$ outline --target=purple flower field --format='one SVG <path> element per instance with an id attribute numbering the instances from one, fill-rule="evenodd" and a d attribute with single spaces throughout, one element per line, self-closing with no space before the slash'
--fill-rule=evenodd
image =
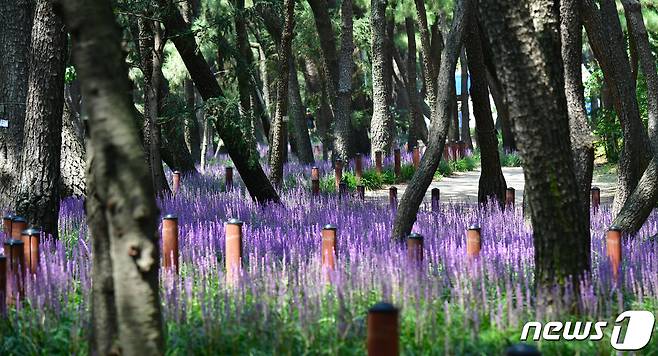
<path id="1" fill-rule="evenodd" d="M 506 211 L 495 209 L 478 210 L 473 204 L 442 204 L 440 212 L 432 213 L 428 201 L 420 211 L 414 230 L 424 236 L 424 260 L 420 263 L 408 259 L 405 245 L 390 241 L 393 217 L 388 201 L 364 201 L 329 196 L 313 199 L 308 188 L 309 168 L 293 163 L 286 166 L 287 181 L 298 183 L 282 195 L 284 205 L 255 206 L 236 177 L 236 189 L 222 193 L 223 166 L 211 165 L 203 175 L 183 178 L 180 193 L 160 201 L 161 215 L 173 213 L 179 217 L 180 275 L 161 270 L 163 313 L 167 329 L 167 344 L 171 354 L 363 354 L 365 350 L 365 318 L 368 307 L 383 299 L 400 308 L 400 346 L 404 354 L 498 354 L 510 344 L 518 343 L 522 325 L 529 320 L 572 320 L 570 306 L 576 301 L 586 313 L 578 321 L 613 320 L 621 312 L 637 306 L 647 310 L 658 309 L 658 241 L 645 238 L 658 233 L 658 216 L 652 215 L 637 238 L 623 241 L 623 270 L 619 283 L 614 280 L 605 252 L 605 232 L 612 219 L 607 205 L 592 215 L 592 273 L 589 279 L 580 282 L 580 296 L 568 292 L 563 299 L 554 291 L 534 292 L 532 231 L 523 219 L 521 207 Z M 40 270 L 26 282 L 26 300 L 11 307 L 0 327 L 0 354 L 63 353 L 86 353 L 90 307 L 89 300 L 91 282 L 90 245 L 82 200 L 63 201 L 60 216 L 61 241 L 42 241 Z M 231 287 L 225 283 L 224 256 L 225 222 L 232 217 L 243 221 L 244 267 L 239 283 Z M 612 354 L 608 332 L 602 342 L 543 342 L 538 345 L 544 353 Z M 322 270 L 320 247 L 322 226 L 329 223 L 338 226 L 336 271 Z M 482 225 L 482 251 L 478 259 L 466 257 L 466 228 L 473 223 Z M 644 352 L 658 352 L 657 343 L 652 342 Z M 326 162 L 320 169 L 327 173 L 332 169 Z"/>

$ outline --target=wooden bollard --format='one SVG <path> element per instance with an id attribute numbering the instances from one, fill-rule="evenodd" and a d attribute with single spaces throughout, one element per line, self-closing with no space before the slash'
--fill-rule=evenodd
<path id="1" fill-rule="evenodd" d="M 347 198 L 349 194 L 348 192 L 348 188 L 347 183 L 343 182 L 342 181 L 339 185 L 339 189 L 338 190 L 340 199 L 345 198 Z"/>
<path id="2" fill-rule="evenodd" d="M 360 184 L 356 186 L 357 193 L 357 197 L 361 200 L 365 200 L 365 186 Z"/>
<path id="3" fill-rule="evenodd" d="M 440 189 L 438 188 L 432 188 L 431 193 L 431 206 L 432 212 L 437 212 L 439 211 L 440 195 Z"/>
<path id="4" fill-rule="evenodd" d="M 13 305 L 16 299 L 16 294 L 22 300 L 24 297 L 24 285 L 25 275 L 23 266 L 25 266 L 24 253 L 24 244 L 22 240 L 12 240 L 4 241 L 4 251 L 7 258 L 7 270 L 6 274 L 7 278 L 6 297 L 7 304 Z"/>
<path id="5" fill-rule="evenodd" d="M 362 155 L 359 153 L 356 154 L 355 163 L 355 174 L 357 182 L 358 183 L 360 183 L 361 179 L 362 179 L 363 169 Z"/>
<path id="6" fill-rule="evenodd" d="M 228 191 L 232 190 L 233 186 L 233 167 L 231 166 L 226 166 L 225 169 L 225 181 L 226 191 Z"/>
<path id="7" fill-rule="evenodd" d="M 417 233 L 412 233 L 408 235 L 407 240 L 407 252 L 408 258 L 412 261 L 419 262 L 423 260 L 423 255 L 424 237 Z"/>
<path id="8" fill-rule="evenodd" d="M 380 302 L 371 307 L 368 312 L 367 325 L 367 352 L 368 356 L 395 356 L 399 355 L 399 311 L 392 304 Z"/>
<path id="9" fill-rule="evenodd" d="M 412 159 L 413 165 L 416 170 L 419 168 L 420 160 L 420 150 L 418 146 L 416 146 L 413 148 L 412 155 Z"/>
<path id="10" fill-rule="evenodd" d="M 607 230 L 606 243 L 606 252 L 612 266 L 613 276 L 616 280 L 618 278 L 620 270 L 622 258 L 622 232 L 621 228 L 616 226 L 612 226 Z"/>
<path id="11" fill-rule="evenodd" d="M 320 193 L 320 175 L 318 167 L 312 167 L 311 172 L 311 186 L 312 194 L 317 197 Z"/>
<path id="12" fill-rule="evenodd" d="M 166 270 L 173 269 L 175 273 L 179 273 L 179 243 L 178 239 L 179 235 L 178 226 L 178 219 L 176 215 L 172 214 L 168 214 L 163 217 L 162 226 L 163 260 L 163 268 Z"/>
<path id="13" fill-rule="evenodd" d="M 21 236 L 23 231 L 27 228 L 27 221 L 22 217 L 18 216 L 14 216 L 13 220 L 12 221 L 12 229 L 11 238 L 15 240 L 21 240 Z"/>
<path id="14" fill-rule="evenodd" d="M 174 171 L 172 175 L 172 185 L 173 193 L 175 196 L 178 192 L 180 188 L 181 173 L 178 171 Z"/>
<path id="15" fill-rule="evenodd" d="M 335 262 L 337 250 L 336 249 L 336 243 L 337 227 L 330 224 L 328 224 L 323 227 L 322 232 L 322 242 L 321 247 L 322 259 L 321 259 L 323 268 L 327 268 L 331 270 L 335 270 Z"/>
<path id="16" fill-rule="evenodd" d="M 465 142 L 460 140 L 460 141 L 457 142 L 457 150 L 458 154 L 457 155 L 458 159 L 464 158 L 465 157 L 466 149 L 466 144 Z"/>
<path id="17" fill-rule="evenodd" d="M 394 151 L 394 170 L 395 178 L 398 180 L 402 179 L 401 178 L 401 152 L 399 148 L 395 148 Z"/>
<path id="18" fill-rule="evenodd" d="M 0 254 L 0 315 L 5 315 L 6 313 L 7 286 L 7 260 L 6 255 Z"/>
<path id="19" fill-rule="evenodd" d="M 230 219 L 226 225 L 225 250 L 225 263 L 227 284 L 231 284 L 238 280 L 242 264 L 242 252 L 243 248 L 242 239 L 242 228 L 243 222 L 237 219 Z"/>
<path id="20" fill-rule="evenodd" d="M 22 232 L 21 239 L 23 241 L 24 257 L 25 264 L 24 269 L 29 270 L 32 274 L 36 273 L 39 265 L 39 249 L 41 230 L 32 228 L 31 229 L 27 229 Z"/>
<path id="21" fill-rule="evenodd" d="M 378 150 L 378 151 L 375 152 L 375 160 L 376 168 L 375 166 L 376 172 L 376 173 L 381 174 L 383 170 L 382 153 L 382 152 Z"/>
<path id="22" fill-rule="evenodd" d="M 600 188 L 599 188 L 595 186 L 591 187 L 591 206 L 592 208 L 595 213 L 599 211 L 601 193 Z"/>
<path id="23" fill-rule="evenodd" d="M 340 192 L 339 187 L 340 189 L 340 184 L 342 180 L 343 162 L 340 158 L 335 161 L 334 169 L 335 173 L 335 182 L 336 192 Z"/>
<path id="24" fill-rule="evenodd" d="M 467 256 L 472 258 L 479 256 L 481 249 L 481 230 L 480 225 L 474 224 L 469 227 L 467 231 L 466 244 Z"/>
<path id="25" fill-rule="evenodd" d="M 515 204 L 515 189 L 511 187 L 507 187 L 506 191 L 505 206 L 509 208 L 514 208 Z"/>
<path id="26" fill-rule="evenodd" d="M 6 239 L 7 239 L 11 238 L 12 230 L 12 221 L 14 217 L 14 216 L 10 214 L 6 214 L 8 215 L 3 216 L 3 231 Z"/>
<path id="27" fill-rule="evenodd" d="M 395 186 L 391 186 L 389 189 L 389 204 L 392 210 L 398 209 L 397 208 L 398 202 L 397 193 L 397 189 Z"/>

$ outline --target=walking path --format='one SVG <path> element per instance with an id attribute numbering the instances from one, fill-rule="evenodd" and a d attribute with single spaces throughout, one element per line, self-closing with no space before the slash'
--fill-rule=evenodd
<path id="1" fill-rule="evenodd" d="M 477 203 L 478 185 L 480 174 L 480 168 L 476 170 L 467 172 L 456 172 L 453 176 L 445 177 L 439 181 L 433 181 L 431 185 L 426 192 L 424 200 L 429 203 L 431 199 L 431 188 L 440 188 L 440 198 L 442 202 L 460 202 Z M 522 203 L 524 184 L 524 177 L 522 167 L 503 167 L 502 169 L 508 187 L 513 187 L 516 191 L 515 197 L 517 205 Z M 602 203 L 611 203 L 613 199 L 616 187 L 616 176 L 612 174 L 595 174 L 593 181 L 593 186 L 598 186 L 601 190 L 601 199 Z M 366 191 L 366 197 L 372 199 L 380 199 L 388 197 L 388 185 L 384 189 L 373 191 Z M 405 183 L 396 185 L 398 192 L 398 198 L 400 200 L 408 184 Z"/>

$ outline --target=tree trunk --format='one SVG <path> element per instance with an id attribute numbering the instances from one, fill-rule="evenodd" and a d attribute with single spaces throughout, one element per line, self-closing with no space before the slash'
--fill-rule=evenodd
<path id="1" fill-rule="evenodd" d="M 88 216 L 97 217 L 103 222 L 100 226 L 90 225 L 91 232 L 101 230 L 100 236 L 92 236 L 93 245 L 107 247 L 107 243 L 96 243 L 95 238 L 110 237 L 114 292 L 120 343 L 124 355 L 150 355 L 162 353 L 165 348 L 158 283 L 160 257 L 156 231 L 158 211 L 148 170 L 143 161 L 143 155 L 134 116 L 134 106 L 129 96 L 130 84 L 121 46 L 121 38 L 109 1 L 89 0 L 58 0 L 59 5 L 63 5 L 66 22 L 72 35 L 74 60 L 82 85 L 82 91 L 89 114 L 91 167 L 93 187 L 90 191 L 98 204 L 88 204 Z M 95 284 L 105 282 L 102 275 L 91 278 Z M 100 340 L 99 345 L 109 345 L 112 340 Z M 102 335 L 109 336 L 109 331 L 102 331 Z M 90 223 L 98 221 L 93 218 Z"/>
<path id="2" fill-rule="evenodd" d="M 5 207 L 14 206 L 20 175 L 21 152 L 23 144 L 23 130 L 26 111 L 26 102 L 28 83 L 28 79 L 30 39 L 32 24 L 33 1 L 27 0 L 0 1 L 0 54 L 0 108 L 0 120 L 8 120 L 8 127 L 0 127 L 0 206 Z"/>
<path id="3" fill-rule="evenodd" d="M 473 144 L 470 131 L 470 122 L 469 101 L 468 96 L 469 74 L 468 63 L 466 58 L 466 54 L 465 49 L 460 57 L 461 69 L 461 126 L 461 135 L 462 141 L 464 141 L 469 149 L 473 149 Z"/>
<path id="4" fill-rule="evenodd" d="M 320 47 L 322 55 L 323 68 L 328 82 L 328 92 L 330 95 L 329 99 L 333 107 L 335 104 L 339 78 L 339 68 L 336 39 L 331 22 L 331 17 L 329 12 L 327 0 L 308 0 L 314 17 L 316 27 L 320 41 Z"/>
<path id="5" fill-rule="evenodd" d="M 426 94 L 430 108 L 435 108 L 436 96 L 436 90 L 437 84 L 436 79 L 438 75 L 438 66 L 435 66 L 434 57 L 432 50 L 432 39 L 430 34 L 430 30 L 427 19 L 425 4 L 424 0 L 415 0 L 416 11 L 418 19 L 419 30 L 421 42 L 422 59 L 424 76 L 425 80 Z"/>
<path id="6" fill-rule="evenodd" d="M 490 200 L 497 202 L 502 209 L 504 207 L 506 194 L 506 182 L 502 172 L 498 148 L 498 141 L 494 125 L 489 98 L 487 72 L 483 56 L 479 27 L 476 14 L 472 13 L 468 21 L 469 32 L 468 38 L 465 42 L 469 68 L 471 75 L 471 96 L 473 103 L 473 112 L 476 123 L 476 136 L 481 155 L 481 172 L 478 189 L 478 200 L 480 204 L 488 204 Z"/>
<path id="7" fill-rule="evenodd" d="M 217 133 L 223 141 L 233 162 L 252 197 L 261 203 L 272 202 L 280 202 L 280 198 L 273 187 L 269 182 L 259 163 L 258 152 L 253 150 L 250 144 L 246 146 L 241 121 L 228 117 L 217 115 L 215 123 Z M 160 0 L 160 4 L 168 8 L 164 22 L 169 34 L 176 35 L 171 38 L 200 94 L 206 102 L 214 98 L 218 99 L 223 98 L 223 93 L 203 56 L 199 51 L 193 34 L 186 25 L 179 11 L 171 5 L 170 0 Z"/>
<path id="8" fill-rule="evenodd" d="M 62 20 L 53 10 L 52 3 L 48 0 L 37 0 L 31 39 L 28 82 L 27 109 L 25 120 L 20 182 L 17 197 L 16 210 L 18 214 L 26 218 L 31 226 L 40 226 L 45 233 L 58 237 L 60 162 L 64 84 L 64 75 L 66 60 L 67 39 Z"/>
<path id="9" fill-rule="evenodd" d="M 451 94 L 455 84 L 455 78 L 454 74 L 461 47 L 465 29 L 465 19 L 470 11 L 469 6 L 470 0 L 462 0 L 457 3 L 453 18 L 453 23 L 441 56 L 441 64 L 437 81 L 437 96 L 436 107 L 433 112 L 426 151 L 422 158 L 418 169 L 412 178 L 400 201 L 395 220 L 393 232 L 393 238 L 403 240 L 412 230 L 419 207 L 438 167 L 444 147 L 449 124 L 453 113 L 451 101 L 455 99 Z"/>
<path id="10" fill-rule="evenodd" d="M 406 87 L 409 100 L 409 125 L 408 144 L 409 150 L 417 146 L 419 140 L 427 141 L 423 134 L 423 128 L 425 124 L 422 114 L 420 110 L 417 86 L 417 74 L 416 67 L 417 63 L 416 54 L 415 31 L 413 20 L 411 17 L 406 17 L 405 22 L 408 46 L 406 78 Z"/>
<path id="11" fill-rule="evenodd" d="M 376 151 L 382 151 L 385 156 L 390 151 L 394 137 L 394 119 L 389 107 L 391 95 L 391 86 L 387 84 L 387 75 L 391 74 L 388 70 L 386 57 L 390 55 L 387 51 L 387 25 L 386 14 L 387 0 L 371 0 L 371 16 L 370 20 L 372 35 L 372 62 L 373 112 L 371 123 L 372 156 L 374 160 Z"/>
<path id="12" fill-rule="evenodd" d="M 352 0 L 343 0 L 341 7 L 341 45 L 339 61 L 339 77 L 337 89 L 337 100 L 334 112 L 334 150 L 336 158 L 341 159 L 347 163 L 354 153 L 353 145 L 351 141 L 352 137 L 351 123 L 352 79 L 354 68 L 354 64 L 353 53 L 354 49 L 353 30 L 353 4 Z"/>
<path id="13" fill-rule="evenodd" d="M 199 124 L 196 115 L 196 109 L 195 90 L 193 81 L 187 76 L 184 81 L 184 88 L 187 114 L 184 119 L 184 137 L 186 145 L 194 163 L 200 163 L 200 140 L 201 142 L 200 135 Z M 182 11 L 184 18 L 187 23 L 192 24 L 198 12 L 198 8 L 200 4 L 196 1 L 191 0 L 187 0 L 181 3 Z M 246 28 L 244 28 L 244 32 L 246 35 Z"/>
<path id="14" fill-rule="evenodd" d="M 565 283 L 571 278 L 578 278 L 589 269 L 590 241 L 589 226 L 578 201 L 578 188 L 569 141 L 569 123 L 564 92 L 563 69 L 560 54 L 559 23 L 558 9 L 550 5 L 554 3 L 543 2 L 533 9 L 535 17 L 531 18 L 528 6 L 515 0 L 504 0 L 493 4 L 480 0 L 478 8 L 495 58 L 496 72 L 500 73 L 508 101 L 515 135 L 524 163 L 524 175 L 526 183 L 527 199 L 531 212 L 535 253 L 535 279 L 538 287 L 552 286 L 556 283 Z M 535 52 L 535 57 L 526 54 Z M 533 20 L 537 29 L 533 31 Z"/>
<path id="15" fill-rule="evenodd" d="M 297 157 L 299 161 L 305 164 L 313 164 L 314 160 L 310 137 L 303 110 L 297 71 L 296 61 L 292 58 L 289 62 L 290 71 L 289 78 L 289 104 L 288 108 L 289 124 L 289 128 L 291 131 L 291 137 L 294 138 Z"/>
<path id="16" fill-rule="evenodd" d="M 60 162 L 60 195 L 62 198 L 71 196 L 78 197 L 84 197 L 86 193 L 85 162 L 86 151 L 81 127 L 82 123 L 79 114 L 74 108 L 72 101 L 65 93 L 62 121 L 61 147 Z"/>

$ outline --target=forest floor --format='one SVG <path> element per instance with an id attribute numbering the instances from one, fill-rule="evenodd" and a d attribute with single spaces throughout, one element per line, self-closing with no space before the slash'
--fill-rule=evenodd
<path id="1" fill-rule="evenodd" d="M 456 202 L 477 203 L 478 185 L 480 174 L 480 167 L 475 170 L 466 172 L 455 172 L 452 176 L 444 177 L 440 180 L 435 180 L 428 189 L 425 196 L 424 201 L 429 203 L 431 199 L 431 188 L 440 188 L 440 199 L 444 202 Z M 616 182 L 617 178 L 614 172 L 599 170 L 595 169 L 593 180 L 593 185 L 598 186 L 601 190 L 601 199 L 602 203 L 611 203 L 613 199 L 616 188 Z M 524 184 L 523 168 L 519 167 L 503 167 L 502 169 L 508 186 L 516 189 L 515 199 L 517 204 L 522 203 Z M 379 190 L 366 192 L 366 198 L 375 199 L 384 199 L 388 202 L 388 190 L 390 186 L 386 186 Z M 401 199 L 407 186 L 407 183 L 395 184 L 398 190 L 398 199 Z"/>

